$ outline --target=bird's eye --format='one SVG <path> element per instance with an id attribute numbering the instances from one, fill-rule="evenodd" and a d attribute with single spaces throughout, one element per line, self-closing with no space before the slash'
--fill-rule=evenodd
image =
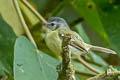
<path id="1" fill-rule="evenodd" d="M 51 23 L 51 26 L 54 26 L 55 24 L 56 23 Z"/>

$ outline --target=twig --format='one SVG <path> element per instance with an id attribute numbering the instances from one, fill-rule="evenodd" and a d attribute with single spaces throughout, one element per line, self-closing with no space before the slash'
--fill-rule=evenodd
<path id="1" fill-rule="evenodd" d="M 28 28 L 27 24 L 26 24 L 20 9 L 18 2 L 18 0 L 13 0 L 15 7 L 19 17 L 24 28 L 26 34 L 32 43 L 37 47 L 37 46 Z"/>
<path id="2" fill-rule="evenodd" d="M 69 47 L 71 39 L 71 35 L 67 34 L 63 36 L 62 47 L 62 54 L 61 52 L 62 59 L 61 70 L 59 70 L 58 75 L 59 73 L 58 80 L 75 80 L 74 72 L 75 72 L 73 68 L 73 66 L 71 62 L 71 51 Z"/>
<path id="3" fill-rule="evenodd" d="M 39 14 L 26 0 L 21 0 L 26 6 L 27 7 L 33 12 L 36 17 L 39 17 L 37 18 L 43 22 L 46 22 L 46 20 L 42 17 L 43 16 Z"/>
<path id="4" fill-rule="evenodd" d="M 120 71 L 119 71 L 116 69 L 115 69 L 111 66 L 110 65 L 106 72 L 104 72 L 95 76 L 95 77 L 88 78 L 87 80 L 120 80 Z"/>
<path id="5" fill-rule="evenodd" d="M 89 69 L 96 73 L 99 73 L 97 74 L 102 73 L 90 65 L 85 61 L 81 58 L 83 57 L 78 57 L 78 60 L 85 66 Z"/>

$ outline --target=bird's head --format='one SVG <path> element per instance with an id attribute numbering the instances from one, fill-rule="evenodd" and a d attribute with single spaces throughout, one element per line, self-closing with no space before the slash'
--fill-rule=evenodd
<path id="1" fill-rule="evenodd" d="M 47 22 L 43 22 L 43 25 L 47 27 L 48 29 L 52 30 L 52 31 L 57 29 L 60 28 L 68 28 L 69 30 L 69 27 L 65 20 L 63 18 L 57 17 L 52 17 L 50 18 L 49 18 Z"/>

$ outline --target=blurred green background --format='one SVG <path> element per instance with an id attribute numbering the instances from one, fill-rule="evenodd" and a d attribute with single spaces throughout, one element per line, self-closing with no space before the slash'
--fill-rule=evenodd
<path id="1" fill-rule="evenodd" d="M 106 47 L 116 51 L 118 55 L 107 54 L 99 52 L 91 52 L 91 54 L 84 56 L 83 59 L 85 60 L 91 65 L 97 69 L 101 71 L 103 71 L 107 69 L 108 65 L 113 65 L 113 67 L 119 70 L 120 70 L 120 32 L 119 34 L 120 28 L 120 0 L 27 0 L 31 5 L 34 8 L 43 16 L 46 20 L 52 16 L 58 16 L 64 18 L 68 23 L 71 29 L 77 32 L 83 39 L 86 43 L 89 43 L 94 45 Z M 17 44 L 20 44 L 18 39 L 18 43 L 16 41 L 16 46 L 14 46 L 15 44 L 16 38 L 22 35 L 26 36 L 25 31 L 24 29 L 18 13 L 16 9 L 15 4 L 13 0 L 0 0 L 0 79 L 11 80 L 13 80 L 13 73 L 15 77 L 17 73 L 15 66 L 13 69 L 13 65 L 14 67 L 16 62 L 15 60 L 19 60 L 15 57 L 25 56 L 22 52 L 25 51 L 30 49 L 28 49 L 22 48 L 23 51 L 21 51 L 17 49 L 22 47 L 21 46 L 23 42 L 25 46 L 28 41 L 25 43 L 26 39 L 19 45 L 20 47 L 17 47 Z M 57 58 L 55 54 L 50 51 L 47 47 L 44 40 L 45 32 L 42 25 L 41 26 L 41 22 L 33 13 L 28 7 L 26 7 L 21 0 L 18 0 L 19 7 L 21 11 L 25 21 L 33 37 L 34 38 L 39 50 L 42 51 L 43 54 L 47 54 L 53 58 Z M 76 71 L 81 72 L 76 74 L 77 80 L 86 79 L 93 76 L 94 75 L 86 75 L 89 74 L 93 74 L 93 72 L 92 72 L 76 60 L 73 60 L 74 68 L 75 66 Z M 28 79 L 22 78 L 20 79 L 15 79 L 18 80 L 30 80 Z M 20 56 L 14 54 L 18 52 L 19 53 L 21 52 Z M 87 69 L 87 74 L 82 74 L 86 72 Z M 35 80 L 40 80 L 36 78 Z M 41 80 L 44 80 L 44 79 L 41 78 Z M 35 58 L 30 58 L 33 59 Z M 48 80 L 50 79 L 45 79 Z"/>

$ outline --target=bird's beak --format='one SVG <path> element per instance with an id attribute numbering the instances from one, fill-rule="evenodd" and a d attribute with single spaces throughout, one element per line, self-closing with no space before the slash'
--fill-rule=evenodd
<path id="1" fill-rule="evenodd" d="M 46 26 L 47 22 L 43 22 L 42 25 L 45 26 Z"/>
<path id="2" fill-rule="evenodd" d="M 44 28 L 48 30 L 50 27 L 48 26 L 52 25 L 48 22 L 43 22 L 42 24 Z"/>
<path id="3" fill-rule="evenodd" d="M 47 22 L 43 22 L 42 25 L 47 27 L 48 26 L 51 24 Z"/>
<path id="4" fill-rule="evenodd" d="M 42 26 L 43 24 L 42 29 L 43 31 L 47 29 L 47 23 L 49 22 L 42 22 Z"/>

